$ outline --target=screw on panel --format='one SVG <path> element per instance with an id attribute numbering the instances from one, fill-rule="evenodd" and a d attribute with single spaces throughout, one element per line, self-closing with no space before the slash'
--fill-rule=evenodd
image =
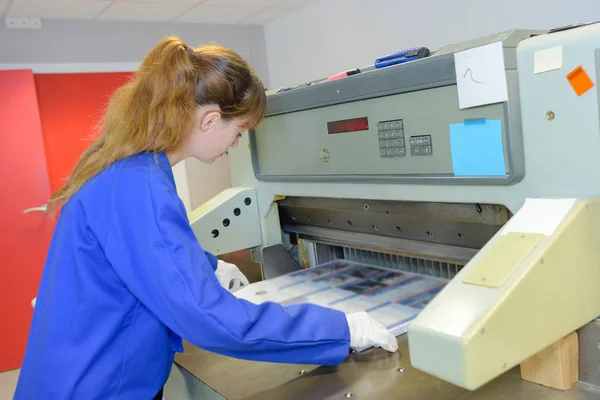
<path id="1" fill-rule="evenodd" d="M 346 393 L 345 397 L 348 398 L 349 398 L 353 397 L 353 393 L 349 392 L 350 393 Z"/>
<path id="2" fill-rule="evenodd" d="M 225 227 L 228 227 L 230 224 L 230 220 L 226 218 L 225 218 L 222 223 L 223 223 L 224 228 Z"/>
<path id="3" fill-rule="evenodd" d="M 234 210 L 234 214 L 235 216 L 239 216 L 241 214 L 241 210 L 239 208 L 235 208 Z"/>
<path id="4" fill-rule="evenodd" d="M 306 371 L 304 370 L 302 370 L 298 373 L 301 375 L 305 375 L 306 373 Z"/>
<path id="5" fill-rule="evenodd" d="M 216 229 L 214 229 L 211 233 L 212 237 L 215 238 L 219 236 L 219 231 Z"/>
<path id="6" fill-rule="evenodd" d="M 548 111 L 546 114 L 546 116 L 547 120 L 551 121 L 555 119 L 555 113 L 552 111 Z"/>
<path id="7" fill-rule="evenodd" d="M 403 373 L 404 372 L 404 368 L 400 368 L 399 367 L 398 372 Z"/>
<path id="8" fill-rule="evenodd" d="M 248 196 L 247 198 L 245 198 L 244 203 L 247 207 L 248 206 L 251 204 L 251 200 Z"/>
<path id="9" fill-rule="evenodd" d="M 431 238 L 433 238 L 435 236 L 433 232 L 427 231 L 427 235 Z"/>

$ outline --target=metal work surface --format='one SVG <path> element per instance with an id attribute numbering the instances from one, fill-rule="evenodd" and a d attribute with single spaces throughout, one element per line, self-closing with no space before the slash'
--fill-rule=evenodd
<path id="1" fill-rule="evenodd" d="M 375 400 L 401 398 L 405 400 L 477 400 L 481 399 L 508 400 L 588 400 L 600 398 L 600 391 L 585 384 L 578 384 L 569 391 L 561 392 L 521 380 L 519 367 L 509 371 L 473 393 L 413 369 L 409 359 L 407 338 L 404 334 L 399 339 L 399 351 L 392 354 L 375 348 L 359 354 L 351 354 L 345 362 L 336 368 L 251 362 L 228 358 L 206 352 L 185 342 L 185 353 L 177 355 L 175 362 L 226 399 L 263 400 L 329 400 L 350 398 Z"/>
<path id="2" fill-rule="evenodd" d="M 600 320 L 595 320 L 578 331 L 579 345 L 579 366 L 580 380 L 593 385 L 600 385 Z"/>

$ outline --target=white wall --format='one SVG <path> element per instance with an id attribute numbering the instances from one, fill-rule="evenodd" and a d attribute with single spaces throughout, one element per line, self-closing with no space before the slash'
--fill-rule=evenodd
<path id="1" fill-rule="evenodd" d="M 416 1 L 384 0 L 321 0 L 306 8 L 267 24 L 265 30 L 268 66 L 271 87 L 275 88 L 326 77 L 341 71 L 373 64 L 377 57 L 409 47 L 425 46 L 432 50 L 447 44 L 455 43 L 500 31 L 517 28 L 532 29 L 546 29 L 577 22 L 600 20 L 600 0 L 504 0 L 500 1 L 482 0 L 420 0 Z"/>
<path id="2" fill-rule="evenodd" d="M 229 156 L 222 156 L 210 165 L 204 164 L 197 160 L 193 159 L 186 160 L 187 164 L 187 176 L 189 181 L 190 193 L 189 191 L 191 209 L 195 209 L 209 200 L 217 194 L 226 189 L 231 187 L 231 173 Z"/>
<path id="3" fill-rule="evenodd" d="M 253 67 L 265 82 L 268 82 L 263 28 L 259 26 L 243 25 L 236 26 L 176 23 L 103 21 L 42 20 L 42 29 L 7 29 L 3 20 L 0 26 L 0 69 L 28 68 L 41 72 L 49 72 L 131 71 L 135 69 L 146 53 L 160 40 L 169 34 L 175 34 L 179 36 L 191 46 L 199 46 L 208 42 L 214 42 L 231 48 L 240 53 Z M 188 210 L 192 210 L 221 191 L 231 186 L 229 159 L 224 157 L 217 162 L 209 166 L 188 160 L 175 166 L 174 173 L 179 194 Z"/>

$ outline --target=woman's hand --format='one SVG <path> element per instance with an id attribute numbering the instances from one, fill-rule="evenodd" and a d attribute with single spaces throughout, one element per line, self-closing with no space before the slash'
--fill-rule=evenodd
<path id="1" fill-rule="evenodd" d="M 220 260 L 218 260 L 218 265 L 215 274 L 220 284 L 226 289 L 232 292 L 235 291 L 243 286 L 249 285 L 249 282 L 245 275 L 233 264 Z"/>
<path id="2" fill-rule="evenodd" d="M 390 352 L 396 352 L 398 349 L 398 344 L 395 336 L 381 323 L 373 319 L 365 312 L 359 312 L 346 315 L 350 331 L 351 342 L 350 345 L 351 348 L 380 347 Z"/>

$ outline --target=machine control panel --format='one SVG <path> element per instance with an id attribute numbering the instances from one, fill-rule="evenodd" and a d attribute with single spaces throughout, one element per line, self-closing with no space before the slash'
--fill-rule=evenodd
<path id="1" fill-rule="evenodd" d="M 410 136 L 410 148 L 412 156 L 431 155 L 433 154 L 433 151 L 431 135 L 423 135 L 419 136 Z"/>
<path id="2" fill-rule="evenodd" d="M 404 134 L 403 119 L 397 119 L 399 120 L 387 121 L 378 122 L 378 128 L 379 150 L 380 157 L 402 157 L 406 155 L 406 147 Z"/>
<path id="3" fill-rule="evenodd" d="M 511 179 L 509 165 L 511 148 L 519 148 L 518 140 L 520 132 L 507 113 L 504 103 L 496 103 L 474 108 L 460 109 L 458 105 L 458 94 L 456 86 L 445 86 L 435 88 L 325 106 L 312 109 L 285 113 L 268 117 L 250 134 L 253 169 L 258 180 L 322 182 L 326 181 L 411 182 L 451 183 L 456 182 L 492 182 L 502 184 Z M 469 123 L 475 119 L 495 122 L 493 135 L 502 139 L 500 149 L 495 145 L 494 152 L 502 154 L 506 169 L 489 176 L 479 173 L 479 167 L 466 171 L 459 169 L 474 158 L 475 145 L 469 139 L 473 129 L 481 129 L 480 125 Z M 476 136 L 486 141 L 486 135 Z M 516 140 L 514 146 L 510 140 Z"/>

